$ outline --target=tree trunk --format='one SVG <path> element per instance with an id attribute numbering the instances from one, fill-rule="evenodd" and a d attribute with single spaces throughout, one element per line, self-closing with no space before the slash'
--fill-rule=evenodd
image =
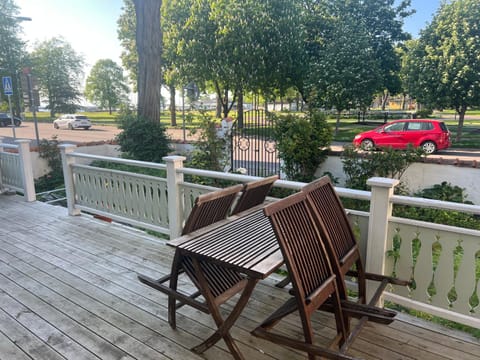
<path id="1" fill-rule="evenodd" d="M 171 126 L 175 126 L 177 125 L 176 118 L 176 103 L 175 105 L 176 91 L 175 87 L 172 83 L 170 86 L 169 84 L 170 100 L 170 112 Z"/>
<path id="2" fill-rule="evenodd" d="M 229 110 L 228 107 L 229 102 L 228 97 L 228 90 L 226 89 L 225 88 L 222 101 L 223 113 L 223 118 L 227 118 Z"/>
<path id="3" fill-rule="evenodd" d="M 216 116 L 217 118 L 221 118 L 222 111 L 222 107 L 221 98 L 217 92 L 216 99 Z"/>
<path id="4" fill-rule="evenodd" d="M 457 111 L 459 115 L 459 117 L 457 129 L 456 140 L 457 142 L 461 140 L 463 130 L 464 120 L 465 115 L 467 108 L 465 105 L 460 106 L 462 107 L 457 108 Z"/>
<path id="5" fill-rule="evenodd" d="M 244 90 L 240 89 L 238 90 L 237 91 L 237 121 L 239 124 L 243 124 L 244 115 L 243 100 L 243 91 Z"/>
<path id="6" fill-rule="evenodd" d="M 161 66 L 162 44 L 162 34 L 160 24 L 160 11 L 162 0 L 133 0 L 136 14 L 136 44 L 138 56 L 138 70 L 137 79 L 138 101 L 138 115 L 153 122 L 160 122 L 161 106 Z"/>
<path id="7" fill-rule="evenodd" d="M 382 95 L 382 99 L 381 110 L 385 112 L 387 101 L 388 103 L 389 95 L 388 91 L 385 91 Z"/>
<path id="8" fill-rule="evenodd" d="M 336 122 L 335 127 L 335 136 L 338 135 L 339 125 L 340 124 L 341 110 L 337 110 Z"/>

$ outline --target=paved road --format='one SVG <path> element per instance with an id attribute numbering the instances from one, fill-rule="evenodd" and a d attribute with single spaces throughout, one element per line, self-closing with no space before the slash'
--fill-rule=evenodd
<path id="1" fill-rule="evenodd" d="M 60 142 L 72 142 L 76 143 L 89 142 L 106 141 L 113 140 L 120 131 L 115 126 L 99 125 L 94 125 L 90 130 L 66 130 L 54 129 L 52 123 L 39 123 L 38 126 L 40 139 L 50 139 L 55 135 Z M 450 149 L 441 151 L 434 155 L 430 155 L 430 157 L 437 158 L 467 160 L 475 160 L 480 161 L 480 149 L 474 149 L 470 150 L 464 149 Z M 29 139 L 35 140 L 35 130 L 33 122 L 25 122 L 19 127 L 15 128 L 16 138 Z M 13 135 L 12 127 L 0 127 L 0 137 L 4 137 L 4 142 L 11 142 Z M 168 129 L 167 132 L 172 139 L 179 140 L 183 140 L 183 131 L 180 129 Z M 342 151 L 342 143 L 334 143 L 331 150 Z M 192 140 L 192 138 L 187 130 L 186 135 L 187 140 Z"/>
<path id="2" fill-rule="evenodd" d="M 94 124 L 89 130 L 79 130 L 55 129 L 51 123 L 38 123 L 39 139 L 52 139 L 53 136 L 57 136 L 57 140 L 64 142 L 72 142 L 76 143 L 89 142 L 106 141 L 113 140 L 120 131 L 115 126 L 103 125 L 98 125 Z M 15 128 L 15 134 L 17 139 L 36 139 L 34 123 L 32 122 L 23 122 L 21 126 Z M 13 139 L 13 129 L 10 127 L 0 127 L 0 137 L 4 137 L 4 142 L 11 142 Z M 183 131 L 180 129 L 168 129 L 167 132 L 172 139 L 181 140 L 183 139 Z M 192 139 L 187 129 L 186 135 L 187 141 Z"/>

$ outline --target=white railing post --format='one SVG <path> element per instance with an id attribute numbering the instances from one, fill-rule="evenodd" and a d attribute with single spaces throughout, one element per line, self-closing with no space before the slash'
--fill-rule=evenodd
<path id="1" fill-rule="evenodd" d="M 30 202 L 35 201 L 36 199 L 34 180 L 33 171 L 33 166 L 31 158 L 30 147 L 30 140 L 23 139 L 15 140 L 18 145 L 18 149 L 20 160 L 22 182 L 23 182 L 24 197 L 25 201 Z"/>
<path id="2" fill-rule="evenodd" d="M 187 159 L 182 156 L 167 156 L 163 158 L 167 167 L 167 180 L 168 202 L 168 213 L 170 234 L 170 238 L 173 239 L 180 236 L 182 227 L 183 213 L 183 197 L 179 185 L 184 179 L 183 173 L 176 172 L 177 170 L 183 167 L 183 162 Z"/>
<path id="3" fill-rule="evenodd" d="M 371 197 L 369 219 L 365 267 L 367 272 L 380 274 L 384 274 L 385 270 L 385 265 L 387 246 L 388 223 L 391 216 L 393 207 L 391 201 L 395 186 L 399 184 L 399 180 L 386 178 L 374 177 L 367 180 L 367 185 L 371 186 Z M 367 284 L 367 299 L 371 298 L 377 284 Z"/>
<path id="4" fill-rule="evenodd" d="M 73 176 L 72 166 L 75 162 L 75 157 L 68 157 L 67 155 L 72 152 L 76 149 L 76 145 L 68 144 L 59 145 L 62 160 L 62 164 L 64 179 L 66 196 L 67 200 L 68 214 L 72 216 L 80 214 L 80 210 L 75 208 L 75 192 Z"/>

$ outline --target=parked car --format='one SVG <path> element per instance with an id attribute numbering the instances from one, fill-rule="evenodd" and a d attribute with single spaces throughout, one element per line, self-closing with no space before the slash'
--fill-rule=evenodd
<path id="1" fill-rule="evenodd" d="M 91 122 L 88 117 L 84 115 L 72 114 L 66 114 L 59 117 L 58 119 L 54 120 L 53 125 L 55 129 L 63 128 L 73 130 L 73 129 L 82 128 L 88 130 L 92 126 Z"/>
<path id="2" fill-rule="evenodd" d="M 354 137 L 353 144 L 366 149 L 389 147 L 396 149 L 406 149 L 409 144 L 415 147 L 422 147 L 426 154 L 431 154 L 439 150 L 446 149 L 451 146 L 450 132 L 444 122 L 430 119 L 416 119 L 412 120 L 398 120 L 387 123 L 373 130 L 360 133 Z"/>
<path id="3" fill-rule="evenodd" d="M 4 113 L 0 113 L 0 127 L 5 127 L 9 125 L 11 125 L 11 118 L 10 114 Z M 14 116 L 14 125 L 16 126 L 20 126 L 22 122 L 22 119 L 18 117 Z"/>

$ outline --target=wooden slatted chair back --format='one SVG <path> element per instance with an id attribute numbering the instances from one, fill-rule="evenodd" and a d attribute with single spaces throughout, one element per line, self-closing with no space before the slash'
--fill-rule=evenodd
<path id="1" fill-rule="evenodd" d="M 255 206 L 262 204 L 270 191 L 274 183 L 278 179 L 278 175 L 274 175 L 266 178 L 255 181 L 250 182 L 245 185 L 241 195 L 234 207 L 232 214 L 233 215 L 249 209 Z"/>
<path id="2" fill-rule="evenodd" d="M 315 218 L 320 231 L 325 241 L 326 248 L 331 260 L 334 264 L 333 268 L 340 283 L 340 287 L 345 287 L 345 276 L 352 268 L 355 264 L 356 275 L 358 284 L 358 300 L 362 303 L 366 303 L 366 283 L 364 267 L 357 242 L 343 205 L 328 176 L 323 177 L 308 184 L 302 188 L 310 205 L 314 210 Z"/>
<path id="3" fill-rule="evenodd" d="M 185 223 L 182 233 L 184 235 L 224 219 L 227 217 L 236 198 L 239 193 L 243 188 L 242 184 L 241 184 L 201 195 L 196 198 L 195 203 Z"/>
<path id="4" fill-rule="evenodd" d="M 388 283 L 403 286 L 411 285 L 410 281 L 398 279 L 380 274 L 366 273 L 362 260 L 358 245 L 356 241 L 354 233 L 340 199 L 328 177 L 323 177 L 305 186 L 302 190 L 305 194 L 310 205 L 314 210 L 315 218 L 320 231 L 326 242 L 325 245 L 332 262 L 338 264 L 333 267 L 338 279 L 342 278 L 343 282 L 345 275 L 352 276 L 357 278 L 358 288 L 358 303 L 367 303 L 366 292 L 366 280 L 373 280 L 380 283 L 375 292 L 368 302 L 371 305 L 375 305 Z M 343 286 L 339 284 L 340 289 Z"/>
<path id="5" fill-rule="evenodd" d="M 356 240 L 342 203 L 335 190 L 328 176 L 323 177 L 306 185 L 302 190 L 306 195 L 308 199 L 320 215 L 324 226 L 332 242 L 333 248 L 338 259 L 343 259 L 351 250 L 357 246 Z"/>
<path id="6" fill-rule="evenodd" d="M 328 300 L 332 303 L 336 317 L 337 333 L 337 343 L 342 344 L 346 339 L 346 321 L 343 317 L 341 309 L 339 292 L 337 287 L 336 278 L 332 268 L 318 228 L 304 193 L 300 192 L 266 206 L 264 210 L 272 225 L 281 249 L 291 279 L 292 285 L 303 326 L 306 343 L 313 344 L 313 331 L 310 318 L 312 313 Z M 270 327 L 269 323 L 266 328 Z"/>

